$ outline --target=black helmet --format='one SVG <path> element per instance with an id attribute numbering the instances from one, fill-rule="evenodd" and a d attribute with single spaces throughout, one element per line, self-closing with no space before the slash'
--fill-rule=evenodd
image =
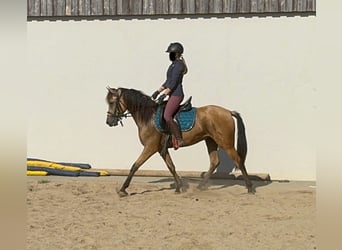
<path id="1" fill-rule="evenodd" d="M 166 52 L 170 53 L 171 52 L 180 53 L 181 55 L 184 51 L 184 49 L 182 45 L 183 44 L 181 44 L 177 42 L 173 43 L 171 43 L 168 47 L 166 51 Z"/>

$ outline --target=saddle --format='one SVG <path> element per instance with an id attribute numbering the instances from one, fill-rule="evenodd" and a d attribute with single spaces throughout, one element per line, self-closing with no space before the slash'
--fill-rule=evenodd
<path id="1" fill-rule="evenodd" d="M 194 124 L 195 120 L 196 112 L 196 108 L 192 107 L 191 101 L 192 97 L 189 97 L 183 104 L 182 103 L 174 116 L 174 117 L 179 127 L 182 132 L 191 130 Z M 165 111 L 166 102 L 164 102 L 158 106 L 154 119 L 154 122 L 157 129 L 162 132 L 167 133 L 168 129 L 165 121 L 163 117 L 164 109 Z"/>

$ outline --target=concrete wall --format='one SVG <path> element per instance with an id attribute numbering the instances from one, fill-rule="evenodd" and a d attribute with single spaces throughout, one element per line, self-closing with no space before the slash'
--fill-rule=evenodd
<path id="1" fill-rule="evenodd" d="M 168 56 L 164 51 L 171 41 L 181 41 L 186 49 L 184 55 L 190 71 L 184 78 L 186 97 L 193 95 L 193 105 L 218 104 L 240 112 L 245 122 L 249 146 L 246 164 L 249 173 L 263 172 L 269 173 L 273 179 L 316 180 L 316 158 L 315 119 L 317 84 L 313 72 L 317 70 L 315 53 L 318 49 L 319 39 L 325 39 L 316 36 L 317 17 L 220 18 L 135 20 L 28 22 L 27 31 L 29 82 L 33 90 L 30 94 L 27 156 L 59 161 L 88 162 L 95 168 L 130 168 L 142 149 L 137 136 L 137 129 L 132 119 L 124 119 L 124 127 L 109 128 L 105 123 L 107 107 L 105 102 L 106 86 L 134 88 L 150 94 L 165 80 L 166 70 L 169 64 Z M 209 162 L 204 142 L 171 153 L 178 170 L 208 170 Z M 144 164 L 143 169 L 167 169 L 158 154 Z"/>

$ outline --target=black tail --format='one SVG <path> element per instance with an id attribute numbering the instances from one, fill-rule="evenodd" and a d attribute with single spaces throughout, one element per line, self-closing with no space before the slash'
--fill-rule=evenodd
<path id="1" fill-rule="evenodd" d="M 237 120 L 237 132 L 238 136 L 237 141 L 237 151 L 239 155 L 241 160 L 241 164 L 244 165 L 245 163 L 247 152 L 247 141 L 245 131 L 245 127 L 242 119 L 239 113 L 235 111 L 232 111 L 231 113 L 233 117 L 235 117 Z"/>

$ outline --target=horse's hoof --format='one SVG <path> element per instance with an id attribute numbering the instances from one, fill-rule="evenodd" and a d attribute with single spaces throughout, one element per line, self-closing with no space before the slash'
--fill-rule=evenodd
<path id="1" fill-rule="evenodd" d="M 255 188 L 252 187 L 248 187 L 248 194 L 255 194 L 256 192 Z"/>
<path id="2" fill-rule="evenodd" d="M 120 197 L 124 197 L 128 196 L 128 193 L 125 191 L 119 191 L 118 194 Z"/>

